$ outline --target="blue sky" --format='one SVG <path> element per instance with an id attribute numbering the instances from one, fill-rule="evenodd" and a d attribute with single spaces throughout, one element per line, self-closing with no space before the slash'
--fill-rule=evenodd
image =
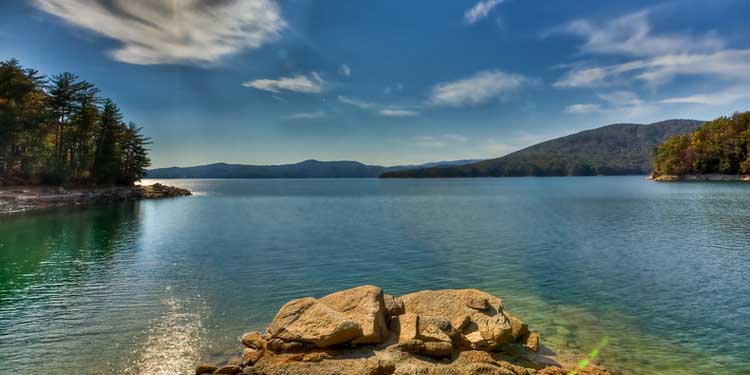
<path id="1" fill-rule="evenodd" d="M 496 157 L 544 140 L 611 123 L 626 122 L 646 123 L 671 118 L 710 119 L 748 108 L 750 101 L 750 2 L 737 0 L 692 1 L 546 1 L 524 0 L 411 1 L 215 0 L 33 0 L 0 2 L 0 59 L 15 57 L 46 74 L 70 71 L 101 88 L 103 94 L 119 103 L 128 120 L 138 123 L 153 140 L 153 166 L 192 165 L 219 161 L 261 164 L 293 162 L 311 158 L 323 160 L 353 160 L 388 165 L 454 159 Z"/>

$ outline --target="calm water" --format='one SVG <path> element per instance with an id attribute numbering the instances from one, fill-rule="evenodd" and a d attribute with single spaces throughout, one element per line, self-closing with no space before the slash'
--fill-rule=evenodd
<path id="1" fill-rule="evenodd" d="M 427 288 L 481 287 L 505 298 L 507 309 L 528 321 L 550 347 L 585 353 L 606 336 L 610 344 L 601 352 L 605 364 L 643 374 L 750 373 L 750 184 L 657 184 L 634 177 L 596 177 L 592 178 L 530 178 L 451 180 L 173 180 L 168 183 L 193 189 L 197 196 L 79 210 L 0 218 L 0 354 L 2 373 L 89 374 L 187 374 L 198 361 L 225 359 L 239 349 L 238 338 L 245 331 L 265 328 L 280 305 L 294 297 L 318 295 L 369 282 L 396 294 Z"/>

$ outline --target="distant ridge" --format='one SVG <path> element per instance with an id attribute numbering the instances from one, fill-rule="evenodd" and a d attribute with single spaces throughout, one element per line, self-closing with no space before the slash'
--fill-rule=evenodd
<path id="1" fill-rule="evenodd" d="M 535 176 L 567 176 L 649 174 L 652 170 L 651 153 L 655 147 L 666 139 L 674 135 L 691 133 L 701 125 L 703 121 L 675 119 L 645 125 L 639 124 L 615 124 L 585 131 L 540 143 L 501 157 L 458 166 L 438 167 L 385 172 L 381 177 L 390 178 L 474 177 Z"/>
<path id="2" fill-rule="evenodd" d="M 477 162 L 479 160 L 462 160 L 433 162 L 424 164 L 387 167 L 376 165 L 368 165 L 355 161 L 318 161 L 313 159 L 293 164 L 271 165 L 253 165 L 218 163 L 188 167 L 176 167 L 160 168 L 147 171 L 146 178 L 160 178 L 164 179 L 173 178 L 372 178 L 380 176 L 384 172 L 418 168 L 425 168 L 439 166 L 454 166 Z"/>

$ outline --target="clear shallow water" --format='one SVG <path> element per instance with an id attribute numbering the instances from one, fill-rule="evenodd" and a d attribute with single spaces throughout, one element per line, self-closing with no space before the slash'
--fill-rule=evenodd
<path id="1" fill-rule="evenodd" d="M 421 180 L 169 180 L 170 184 L 187 187 L 198 194 L 194 197 L 0 218 L 0 357 L 8 373 L 93 374 L 189 374 L 196 362 L 221 360 L 238 351 L 238 337 L 248 330 L 264 328 L 287 299 L 310 295 L 318 296 L 344 288 L 371 282 L 394 294 L 429 288 L 480 287 L 503 297 L 508 310 L 528 321 L 550 347 L 586 353 L 605 337 L 610 340 L 600 356 L 606 364 L 641 374 L 750 373 L 750 185 L 737 183 L 657 184 L 630 177 Z"/>

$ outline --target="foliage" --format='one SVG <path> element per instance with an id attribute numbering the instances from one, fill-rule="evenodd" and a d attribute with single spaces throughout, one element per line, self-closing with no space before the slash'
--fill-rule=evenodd
<path id="1" fill-rule="evenodd" d="M 125 124 L 118 108 L 111 100 L 102 100 L 96 87 L 70 73 L 62 73 L 47 79 L 35 70 L 22 67 L 16 59 L 0 62 L 0 184 L 26 184 L 31 183 L 120 184 L 131 185 L 142 178 L 146 167 L 150 165 L 146 147 L 151 142 L 141 134 L 141 129 L 133 124 Z"/>
<path id="2" fill-rule="evenodd" d="M 725 174 L 750 174 L 750 112 L 738 113 L 730 117 L 722 117 L 706 123 L 691 134 L 669 138 L 655 149 L 653 153 L 654 176 L 667 175 L 704 174 L 716 173 Z"/>

